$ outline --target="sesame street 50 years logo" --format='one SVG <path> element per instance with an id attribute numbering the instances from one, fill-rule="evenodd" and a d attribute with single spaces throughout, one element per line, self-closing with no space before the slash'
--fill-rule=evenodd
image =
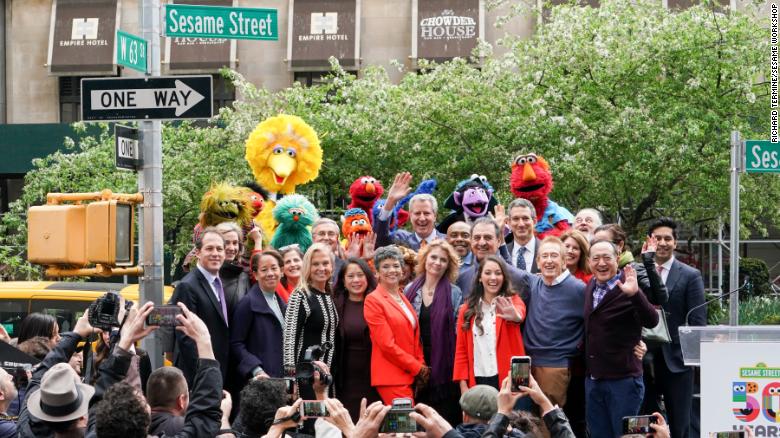
<path id="1" fill-rule="evenodd" d="M 732 381 L 732 401 L 734 405 L 732 412 L 735 418 L 743 425 L 752 427 L 756 436 L 780 436 L 780 427 L 776 427 L 780 421 L 780 372 L 780 368 L 771 368 L 762 362 L 753 367 L 745 367 L 739 368 L 739 379 Z M 759 419 L 774 425 L 767 426 L 756 424 Z"/>

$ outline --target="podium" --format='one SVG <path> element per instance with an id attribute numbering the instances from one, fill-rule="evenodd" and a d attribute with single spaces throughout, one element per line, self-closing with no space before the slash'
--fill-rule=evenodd
<path id="1" fill-rule="evenodd" d="M 678 329 L 684 365 L 701 367 L 701 437 L 707 437 L 710 433 L 738 430 L 748 427 L 752 428 L 756 437 L 780 436 L 780 326 L 682 326 Z"/>
<path id="2" fill-rule="evenodd" d="M 719 325 L 717 326 L 680 326 L 678 330 L 684 363 L 688 366 L 701 366 L 701 343 L 778 343 L 777 348 L 780 348 L 780 326 L 765 325 L 759 326 L 733 326 Z"/>

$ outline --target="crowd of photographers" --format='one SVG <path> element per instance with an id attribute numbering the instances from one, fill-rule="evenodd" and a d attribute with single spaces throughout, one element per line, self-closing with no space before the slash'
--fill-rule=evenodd
<path id="1" fill-rule="evenodd" d="M 250 381 L 241 392 L 241 411 L 231 424 L 229 419 L 233 404 L 230 394 L 224 390 L 219 363 L 215 358 L 210 334 L 204 322 L 181 303 L 176 330 L 194 342 L 198 356 L 197 370 L 191 389 L 180 370 L 174 367 L 161 367 L 150 374 L 145 388 L 130 376 L 136 354 L 135 345 L 159 327 L 146 324 L 154 308 L 151 302 L 140 307 L 120 311 L 121 330 L 113 337 L 110 352 L 98 368 L 94 385 L 83 383 L 79 374 L 81 367 L 71 365 L 71 360 L 79 345 L 101 331 L 92 326 L 88 309 L 79 319 L 71 332 L 56 334 L 56 343 L 49 339 L 49 350 L 31 373 L 18 417 L 7 416 L 10 403 L 18 398 L 12 376 L 0 368 L 0 437 L 67 437 L 140 438 L 149 436 L 172 437 L 255 437 L 308 436 L 296 431 L 308 419 L 313 420 L 311 435 L 321 437 L 375 437 L 390 432 L 432 437 L 525 437 L 543 437 L 542 428 L 553 438 L 574 437 L 564 413 L 546 397 L 531 376 L 529 386 L 512 393 L 509 376 L 503 379 L 500 392 L 488 385 L 476 385 L 461 395 L 462 424 L 451 425 L 431 407 L 421 403 L 414 406 L 386 405 L 379 401 L 368 405 L 363 399 L 360 417 L 353 419 L 339 400 L 329 396 L 329 369 L 324 362 L 314 361 L 313 382 L 314 400 L 293 399 L 295 379 L 261 378 Z M 529 414 L 513 411 L 521 397 L 530 397 L 541 409 L 544 426 Z M 665 436 L 663 418 L 659 416 L 656 436 Z"/>

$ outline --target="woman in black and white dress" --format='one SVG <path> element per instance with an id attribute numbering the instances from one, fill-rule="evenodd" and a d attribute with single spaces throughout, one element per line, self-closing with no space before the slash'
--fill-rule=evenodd
<path id="1" fill-rule="evenodd" d="M 291 377 L 295 375 L 295 365 L 303 359 L 306 350 L 312 346 L 319 345 L 323 347 L 324 355 L 320 360 L 332 370 L 338 322 L 338 315 L 332 297 L 331 280 L 334 263 L 334 255 L 327 245 L 320 243 L 311 245 L 304 256 L 300 284 L 290 297 L 285 314 L 284 347 L 284 365 L 286 374 Z M 313 399 L 314 395 L 310 385 L 304 385 L 298 389 L 300 396 L 305 399 Z"/>

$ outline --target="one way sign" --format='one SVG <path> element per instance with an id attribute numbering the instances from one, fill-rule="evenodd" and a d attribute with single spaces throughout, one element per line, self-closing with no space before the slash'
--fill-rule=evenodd
<path id="1" fill-rule="evenodd" d="M 132 78 L 110 78 L 82 79 L 81 93 L 82 121 L 130 120 L 200 119 L 212 117 L 212 77 L 208 75 L 202 76 L 183 76 Z"/>

